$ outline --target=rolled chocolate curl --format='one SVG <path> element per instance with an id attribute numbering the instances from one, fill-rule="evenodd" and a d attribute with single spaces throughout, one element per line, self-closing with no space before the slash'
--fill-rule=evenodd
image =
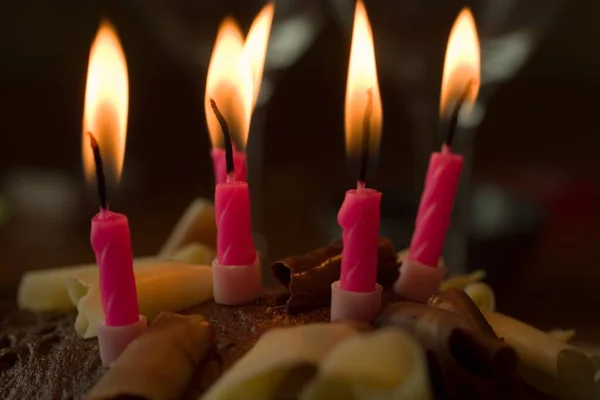
<path id="1" fill-rule="evenodd" d="M 204 265 L 210 265 L 216 256 L 216 250 L 199 243 L 189 243 L 170 254 L 167 258 L 171 260 L 193 264 Z"/>
<path id="2" fill-rule="evenodd" d="M 215 213 L 213 203 L 203 198 L 196 198 L 188 207 L 178 222 L 167 240 L 159 252 L 159 256 L 164 257 L 168 257 L 181 248 L 191 243 L 199 243 L 212 249 L 216 248 L 216 239 L 217 233 L 215 221 Z"/>
<path id="3" fill-rule="evenodd" d="M 576 335 L 576 331 L 572 329 L 566 330 L 558 329 L 554 329 L 547 332 L 546 333 L 553 338 L 559 341 L 564 342 L 568 342 Z M 490 310 L 493 311 L 495 310 Z"/>
<path id="4" fill-rule="evenodd" d="M 162 311 L 176 311 L 185 309 L 211 299 L 213 295 L 212 278 L 212 268 L 208 266 L 201 266 L 171 261 L 163 261 L 134 270 L 140 314 L 151 320 Z M 82 273 L 67 279 L 66 283 L 71 300 L 77 307 L 78 314 L 75 323 L 75 329 L 78 335 L 84 338 L 91 338 L 97 336 L 97 326 L 105 319 L 100 299 L 100 290 L 97 271 Z"/>
<path id="5" fill-rule="evenodd" d="M 88 400 L 104 400 L 126 398 L 138 398 L 150 400 L 167 400 L 180 398 L 188 385 L 196 367 L 214 343 L 209 323 L 200 315 L 185 316 L 163 311 L 146 331 L 131 343 L 91 391 Z"/>
<path id="6" fill-rule="evenodd" d="M 433 398 L 430 384 L 425 354 L 417 342 L 409 335 L 400 329 L 391 327 L 370 333 L 353 336 L 342 342 L 328 353 L 320 364 L 315 379 L 305 388 L 300 396 L 301 400 L 309 400 L 348 399 L 363 400 L 377 399 L 384 400 L 428 400 Z"/>
<path id="7" fill-rule="evenodd" d="M 433 307 L 453 312 L 459 314 L 465 321 L 470 329 L 483 333 L 492 337 L 497 337 L 494 331 L 486 319 L 477 306 L 465 292 L 456 288 L 451 288 L 446 290 L 440 291 L 429 299 L 428 304 Z"/>
<path id="8" fill-rule="evenodd" d="M 279 328 L 270 330 L 263 334 L 257 343 L 220 378 L 201 398 L 213 400 L 230 399 L 244 399 L 263 400 L 272 399 L 277 393 L 281 393 L 281 382 L 290 382 L 290 372 L 297 372 L 299 368 L 310 371 L 321 362 L 328 352 L 344 340 L 357 334 L 359 330 L 356 325 L 352 325 L 340 323 L 318 323 L 286 328 Z"/>
<path id="9" fill-rule="evenodd" d="M 375 324 L 381 326 L 394 326 L 402 328 L 414 334 L 426 349 L 434 351 L 442 358 L 452 358 L 463 367 L 494 371 L 516 370 L 518 360 L 514 350 L 495 337 L 487 333 L 472 329 L 468 321 L 459 314 L 413 302 L 397 302 L 388 306 L 376 319 Z"/>
<path id="10" fill-rule="evenodd" d="M 90 263 L 73 266 L 31 271 L 25 273 L 22 277 L 19 285 L 17 299 L 19 308 L 37 312 L 51 311 L 62 312 L 73 310 L 77 307 L 70 299 L 65 280 L 76 275 L 85 274 L 97 274 L 98 269 L 96 263 Z M 148 257 L 134 260 L 134 268 L 143 267 L 157 261 L 157 257 Z"/>
<path id="11" fill-rule="evenodd" d="M 336 242 L 328 247 L 317 249 L 305 254 L 288 257 L 276 262 L 271 265 L 272 272 L 279 282 L 290 289 L 290 295 L 287 305 L 287 312 L 294 314 L 330 305 L 331 299 L 331 284 L 340 279 L 341 257 L 343 246 L 341 242 Z M 387 238 L 380 238 L 378 249 L 378 267 L 377 282 L 385 288 L 397 280 L 399 267 L 396 261 L 396 252 L 392 243 Z"/>
<path id="12" fill-rule="evenodd" d="M 375 321 L 375 326 L 395 326 L 406 330 L 413 335 L 427 351 L 430 374 L 435 392 L 445 398 L 451 399 L 474 398 L 496 399 L 521 397 L 505 397 L 509 394 L 521 393 L 522 385 L 517 373 L 518 359 L 514 350 L 495 337 L 471 328 L 467 320 L 457 313 L 413 302 L 397 302 L 388 306 Z"/>
<path id="13" fill-rule="evenodd" d="M 600 364 L 598 356 L 587 354 L 579 348 L 558 340 L 550 335 L 529 325 L 515 319 L 499 313 L 492 312 L 484 314 L 492 326 L 501 337 L 518 352 L 522 365 L 522 373 L 525 379 L 541 391 L 567 399 L 585 399 L 600 398 L 600 377 Z"/>
<path id="14" fill-rule="evenodd" d="M 498 335 L 503 338 L 505 342 L 513 347 L 517 352 L 522 362 L 529 367 L 542 371 L 552 376 L 556 376 L 558 354 L 564 349 L 578 350 L 576 347 L 554 338 L 546 333 L 518 320 L 500 313 L 492 312 L 484 314 L 485 316 Z"/>
<path id="15" fill-rule="evenodd" d="M 408 255 L 410 250 L 411 249 L 407 248 L 399 252 L 397 252 L 397 261 L 399 264 L 403 262 L 405 262 L 404 261 Z M 443 258 L 441 257 L 438 262 L 438 267 L 445 267 L 445 263 Z"/>

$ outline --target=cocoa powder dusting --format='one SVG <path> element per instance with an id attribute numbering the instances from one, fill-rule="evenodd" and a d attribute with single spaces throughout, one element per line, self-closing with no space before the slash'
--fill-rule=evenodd
<path id="1" fill-rule="evenodd" d="M 83 399 L 104 373 L 99 357 L 97 339 L 84 340 L 77 336 L 74 329 L 75 313 L 65 314 L 42 313 L 38 314 L 16 310 L 0 325 L 0 399 Z M 216 345 L 198 369 L 183 399 L 196 399 L 238 359 L 256 343 L 263 332 L 275 327 L 283 327 L 316 322 L 329 321 L 329 309 L 325 308 L 298 315 L 288 315 L 285 310 L 286 295 L 280 291 L 270 291 L 254 303 L 239 307 L 222 306 L 210 301 L 181 313 L 186 314 L 203 314 L 213 326 L 216 336 Z"/>
<path id="2" fill-rule="evenodd" d="M 14 311 L 1 323 L 0 336 L 0 399 L 81 399 L 102 375 L 103 371 L 98 354 L 97 340 L 85 340 L 78 338 L 74 330 L 75 314 L 35 313 Z"/>

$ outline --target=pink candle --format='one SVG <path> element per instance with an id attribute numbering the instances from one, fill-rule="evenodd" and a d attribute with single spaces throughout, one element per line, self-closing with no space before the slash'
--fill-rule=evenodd
<path id="1" fill-rule="evenodd" d="M 265 58 L 273 7 L 266 7 L 252 25 L 246 43 L 239 27 L 231 18 L 226 18 L 220 26 L 209 64 L 206 84 L 205 101 L 207 124 L 213 146 L 222 145 L 223 149 L 215 148 L 211 153 L 213 161 L 216 185 L 215 190 L 215 209 L 217 229 L 217 256 L 213 263 L 213 291 L 215 302 L 225 305 L 239 305 L 255 301 L 262 289 L 262 278 L 260 265 L 253 242 L 250 214 L 250 196 L 247 181 L 246 155 L 233 147 L 232 135 L 243 148 L 248 138 L 255 100 L 259 92 L 262 67 Z M 230 135 L 228 122 L 232 123 L 233 128 Z M 221 113 L 219 106 L 223 107 L 225 115 Z"/>
<path id="2" fill-rule="evenodd" d="M 235 171 L 237 167 L 231 142 L 227 122 L 219 110 L 215 101 L 210 99 L 211 107 L 221 126 L 225 144 L 225 153 L 224 162 L 227 178 L 224 182 L 216 184 L 215 193 L 215 211 L 217 230 L 217 258 L 213 262 L 213 288 L 215 302 L 225 305 L 239 305 L 251 302 L 257 298 L 261 291 L 262 281 L 261 271 L 252 238 L 252 233 L 250 213 L 250 196 L 247 182 L 236 180 Z"/>
<path id="3" fill-rule="evenodd" d="M 477 97 L 480 77 L 480 58 L 479 43 L 473 16 L 468 8 L 464 8 L 457 17 L 449 37 L 444 64 L 440 102 L 441 131 L 444 135 L 444 144 L 441 151 L 431 155 L 427 174 L 408 255 L 402 262 L 399 279 L 394 283 L 394 289 L 397 294 L 414 301 L 425 302 L 438 290 L 447 270 L 445 267 L 438 267 L 443 250 L 446 234 L 450 224 L 452 211 L 463 165 L 463 159 L 460 155 L 452 154 L 450 149 L 460 116 L 472 107 Z"/>
<path id="4" fill-rule="evenodd" d="M 98 345 L 101 361 L 104 366 L 109 366 L 139 334 L 143 332 L 147 324 L 145 316 L 139 316 L 139 311 L 136 286 L 133 268 L 133 258 L 129 227 L 126 216 L 109 211 L 106 193 L 105 177 L 99 143 L 110 161 L 113 183 L 118 183 L 124 159 L 129 95 L 127 64 L 116 32 L 110 23 L 103 20 L 90 51 L 86 88 L 83 123 L 83 159 L 88 178 L 95 174 L 100 204 L 100 212 L 92 218 L 90 240 L 99 270 L 99 280 L 101 299 L 105 320 L 98 325 Z M 98 142 L 93 134 L 97 134 Z"/>
<path id="5" fill-rule="evenodd" d="M 379 236 L 381 192 L 367 188 L 360 188 L 352 190 L 348 190 L 338 216 L 338 222 L 343 229 L 343 250 L 341 264 L 340 286 L 343 290 L 355 292 L 373 292 L 376 288 L 377 263 L 378 261 L 377 252 Z"/>
<path id="6" fill-rule="evenodd" d="M 215 209 L 217 229 L 217 259 L 220 265 L 226 266 L 247 265 L 251 265 L 255 262 L 256 254 L 251 233 L 250 204 L 249 188 L 246 182 L 237 181 L 232 177 L 225 182 L 217 184 L 215 192 Z"/>
<path id="7" fill-rule="evenodd" d="M 213 147 L 211 150 L 211 155 L 213 162 L 213 169 L 215 177 L 215 182 L 218 184 L 225 182 L 227 178 L 226 163 L 225 159 L 226 155 L 225 149 L 217 147 Z M 233 152 L 233 158 L 235 166 L 235 170 L 234 172 L 236 181 L 240 181 L 247 182 L 247 177 L 246 154 L 245 152 L 234 149 Z"/>
<path id="8" fill-rule="evenodd" d="M 432 154 L 430 161 L 423 191 L 415 224 L 415 230 L 412 237 L 408 258 L 427 266 L 436 267 L 443 251 L 446 233 L 450 224 L 452 211 L 462 169 L 463 161 L 462 156 L 451 153 L 449 146 L 444 145 L 441 152 L 436 152 Z"/>
<path id="9" fill-rule="evenodd" d="M 92 218 L 92 224 L 90 240 L 99 270 L 99 278 L 101 301 L 105 319 L 98 327 L 98 338 L 100 357 L 104 366 L 109 366 L 139 334 L 143 332 L 147 324 L 145 316 L 140 316 L 137 295 L 136 284 L 133 269 L 133 258 L 128 221 L 125 215 L 109 211 L 106 196 L 105 180 L 99 147 L 93 135 L 89 134 L 95 164 L 100 203 L 100 212 Z"/>
<path id="10" fill-rule="evenodd" d="M 381 193 L 365 187 L 369 159 L 378 152 L 382 118 L 382 109 L 378 83 L 372 34 L 370 25 L 364 4 L 360 0 L 356 2 L 345 99 L 345 140 L 348 154 L 360 161 L 358 170 L 357 189 L 347 191 L 344 201 L 338 213 L 338 222 L 343 230 L 343 248 L 341 262 L 340 279 L 331 284 L 331 321 L 353 320 L 370 322 L 381 310 L 382 288 L 376 281 L 377 272 Z"/>
<path id="11" fill-rule="evenodd" d="M 96 261 L 99 268 L 99 279 L 101 294 L 102 307 L 105 314 L 105 325 L 110 326 L 122 326 L 137 323 L 139 319 L 139 311 L 135 280 L 133 270 L 133 258 L 128 221 L 125 215 L 112 212 L 107 209 L 103 209 L 92 218 L 91 244 L 96 256 Z"/>

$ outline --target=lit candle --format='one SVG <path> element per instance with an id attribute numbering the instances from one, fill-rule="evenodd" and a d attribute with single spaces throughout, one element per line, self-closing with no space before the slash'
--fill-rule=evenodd
<path id="1" fill-rule="evenodd" d="M 267 3 L 257 16 L 252 24 L 244 44 L 243 50 L 250 65 L 252 76 L 252 86 L 253 92 L 252 105 L 253 109 L 259 94 L 271 25 L 274 12 L 274 3 Z M 227 180 L 226 161 L 226 153 L 223 141 L 223 137 L 219 131 L 218 121 L 209 118 L 208 122 L 212 145 L 211 154 L 216 184 L 223 183 Z M 247 133 L 233 138 L 234 143 L 233 150 L 233 159 L 235 167 L 234 174 L 237 181 L 247 181 L 247 166 L 245 148 L 248 130 L 242 127 L 231 130 L 239 134 Z M 236 68 L 229 64 L 219 64 L 227 59 L 218 57 L 212 59 L 213 72 L 218 70 L 221 74 L 224 68 Z M 239 30 L 235 33 L 237 41 L 241 36 Z M 205 103 L 207 114 L 212 112 Z M 210 83 L 217 84 L 215 79 Z"/>
<path id="2" fill-rule="evenodd" d="M 371 27 L 362 1 L 358 1 L 356 6 L 349 65 L 345 104 L 345 127 L 347 152 L 352 155 L 358 152 L 360 160 L 357 188 L 346 192 L 345 198 L 338 215 L 338 221 L 343 230 L 343 246 L 340 280 L 332 283 L 331 320 L 349 319 L 370 321 L 379 312 L 381 305 L 381 287 L 376 281 L 378 259 L 377 258 L 380 222 L 380 212 L 381 192 L 366 187 L 365 180 L 369 156 L 377 152 L 381 128 L 382 110 L 376 68 Z"/>
<path id="3" fill-rule="evenodd" d="M 247 139 L 253 105 L 254 92 L 252 68 L 244 48 L 244 41 L 239 28 L 233 20 L 226 18 L 220 26 L 208 71 L 205 97 L 207 125 L 214 144 L 217 137 L 221 137 L 225 150 L 225 181 L 217 184 L 215 190 L 215 209 L 217 229 L 217 257 L 213 264 L 213 280 L 214 298 L 217 303 L 228 305 L 238 305 L 253 301 L 260 293 L 262 286 L 261 272 L 252 238 L 250 211 L 250 198 L 248 184 L 238 179 L 236 172 L 237 166 L 231 136 Z"/>
<path id="4" fill-rule="evenodd" d="M 110 211 L 107 203 L 103 159 L 115 182 L 119 181 L 124 159 L 128 106 L 128 78 L 126 61 L 116 32 L 110 24 L 103 22 L 91 47 L 86 87 L 83 127 L 83 141 L 82 154 L 88 179 L 93 180 L 95 174 L 100 201 L 100 212 L 92 218 L 91 237 L 91 244 L 95 254 L 98 267 L 102 306 L 106 319 L 98 328 L 100 353 L 103 364 L 108 365 L 117 358 L 130 342 L 140 334 L 146 326 L 145 317 L 140 317 L 133 268 L 133 256 L 128 221 L 125 215 Z"/>
<path id="5" fill-rule="evenodd" d="M 437 265 L 442 254 L 447 230 L 450 225 L 452 211 L 462 169 L 463 157 L 452 153 L 451 146 L 457 121 L 461 113 L 469 110 L 475 102 L 479 88 L 480 70 L 480 48 L 474 19 L 469 9 L 464 8 L 457 18 L 450 35 L 446 52 L 440 102 L 440 117 L 444 141 L 441 152 L 434 152 L 431 157 L 408 255 L 401 268 L 399 279 L 394 287 L 398 294 L 415 301 L 425 301 L 438 290 L 439 286 L 445 275 L 446 269 Z"/>
<path id="6" fill-rule="evenodd" d="M 215 179 L 215 183 L 218 184 L 225 182 L 227 180 L 226 161 L 226 152 L 224 148 L 214 145 L 211 150 L 211 156 L 213 163 L 213 168 Z M 235 147 L 233 147 L 233 158 L 235 166 L 234 175 L 235 180 L 245 182 L 247 181 L 247 171 L 246 154 L 244 151 L 240 151 Z"/>

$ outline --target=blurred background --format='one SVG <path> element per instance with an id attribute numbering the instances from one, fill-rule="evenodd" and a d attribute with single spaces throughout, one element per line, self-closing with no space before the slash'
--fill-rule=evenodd
<path id="1" fill-rule="evenodd" d="M 440 86 L 445 48 L 452 23 L 463 5 L 472 7 L 482 42 L 482 87 L 475 112 L 460 124 L 456 148 L 465 155 L 466 165 L 445 258 L 455 273 L 484 267 L 497 293 L 499 309 L 544 328 L 575 328 L 585 341 L 600 337 L 597 311 L 600 268 L 596 251 L 600 246 L 600 133 L 597 120 L 600 91 L 600 2 L 592 0 L 475 0 L 471 1 L 365 0 L 374 34 L 384 118 L 381 154 L 370 185 L 383 191 L 382 230 L 401 250 L 409 242 L 430 152 L 440 147 L 436 132 Z M 114 210 L 128 214 L 136 257 L 156 253 L 189 203 L 198 196 L 212 198 L 214 184 L 202 101 L 209 57 L 220 20 L 227 14 L 237 18 L 245 32 L 264 2 L 235 0 L 73 1 L 7 1 L 0 2 L 0 92 L 2 108 L 0 158 L 0 302 L 11 305 L 23 271 L 93 261 L 89 240 L 89 220 L 97 210 L 97 200 L 86 186 L 81 164 L 81 125 L 89 48 L 102 17 L 109 17 L 116 25 L 129 64 L 130 102 L 126 158 L 121 188 L 108 194 Z M 344 147 L 343 108 L 354 2 L 347 0 L 277 0 L 263 83 L 248 143 L 249 179 L 252 186 L 253 221 L 259 245 L 269 261 L 322 246 L 341 235 L 335 217 L 346 190 L 354 185 L 355 175 L 348 167 Z"/>

